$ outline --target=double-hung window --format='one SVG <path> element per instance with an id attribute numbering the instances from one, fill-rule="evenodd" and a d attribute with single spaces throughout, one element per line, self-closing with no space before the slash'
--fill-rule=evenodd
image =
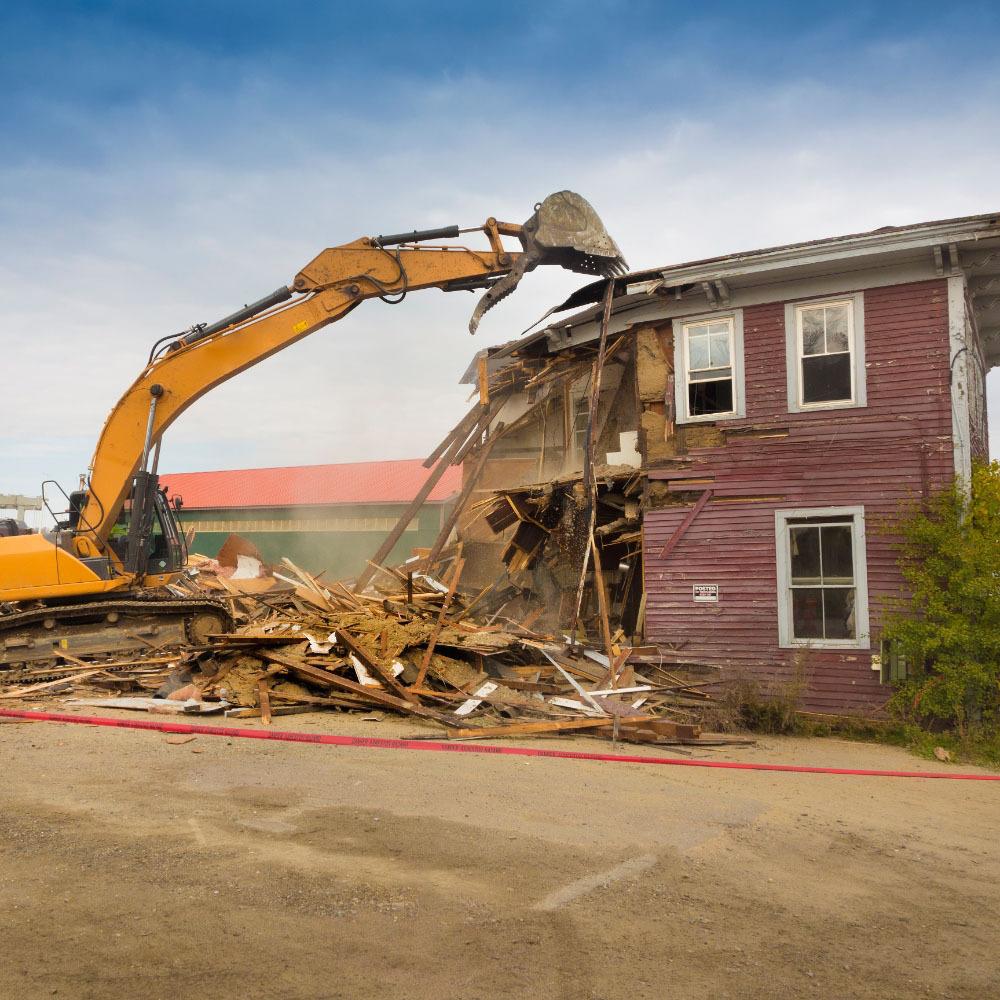
<path id="1" fill-rule="evenodd" d="M 779 603 L 779 632 L 781 646 L 847 647 L 868 648 L 869 635 L 866 559 L 863 508 L 826 508 L 776 512 Z"/>
<path id="2" fill-rule="evenodd" d="M 789 408 L 794 411 L 835 407 L 865 405 L 864 350 L 863 328 L 864 318 L 862 294 L 858 294 L 828 300 L 791 303 L 786 306 Z"/>
<path id="3" fill-rule="evenodd" d="M 743 380 L 743 353 L 741 312 L 674 321 L 676 408 L 678 422 L 683 423 L 741 417 L 745 415 Z"/>

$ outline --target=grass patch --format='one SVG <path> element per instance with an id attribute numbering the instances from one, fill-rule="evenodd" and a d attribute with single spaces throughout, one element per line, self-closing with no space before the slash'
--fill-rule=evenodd
<path id="1" fill-rule="evenodd" d="M 869 719 L 847 716 L 828 716 L 798 711 L 786 699 L 746 698 L 745 693 L 735 710 L 736 728 L 758 734 L 806 737 L 831 737 L 901 747 L 919 757 L 947 765 L 962 763 L 1000 769 L 1000 732 L 988 727 L 972 728 L 963 736 L 953 730 L 931 731 L 912 722 L 895 719 Z M 940 748 L 950 754 L 951 760 L 942 761 L 936 752 Z"/>
<path id="2" fill-rule="evenodd" d="M 845 717 L 832 717 L 828 720 L 799 714 L 792 732 L 799 736 L 830 736 L 863 742 L 884 744 L 903 748 L 920 757 L 946 764 L 964 763 L 1000 769 L 1000 733 L 992 730 L 973 730 L 963 736 L 953 731 L 930 731 L 911 722 L 895 720 L 873 720 Z M 942 762 L 937 753 L 939 749 L 946 751 L 952 758 Z"/>

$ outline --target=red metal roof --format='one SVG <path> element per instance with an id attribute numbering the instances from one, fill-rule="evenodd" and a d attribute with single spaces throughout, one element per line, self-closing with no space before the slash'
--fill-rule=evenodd
<path id="1" fill-rule="evenodd" d="M 403 460 L 167 474 L 160 475 L 161 483 L 168 487 L 171 496 L 181 495 L 186 509 L 249 508 L 369 503 L 374 504 L 407 503 L 415 497 L 432 470 L 423 467 L 421 459 Z M 442 502 L 461 490 L 461 466 L 450 466 L 428 496 L 428 502 Z"/>

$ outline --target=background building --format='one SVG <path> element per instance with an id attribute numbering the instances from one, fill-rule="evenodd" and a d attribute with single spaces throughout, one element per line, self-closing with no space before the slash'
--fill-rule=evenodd
<path id="1" fill-rule="evenodd" d="M 0 494 L 0 520 L 13 520 L 23 527 L 27 527 L 33 530 L 40 530 L 43 524 L 42 512 L 44 505 L 41 497 L 32 497 L 15 494 Z"/>
<path id="2" fill-rule="evenodd" d="M 172 474 L 161 477 L 171 496 L 184 499 L 180 517 L 184 529 L 196 532 L 191 550 L 214 557 L 228 535 L 235 532 L 253 541 L 268 562 L 279 562 L 283 555 L 311 572 L 326 571 L 331 580 L 355 576 L 369 559 L 430 474 L 419 459 Z M 461 485 L 461 468 L 455 465 L 446 472 L 386 562 L 390 565 L 409 557 L 413 548 L 431 546 Z"/>

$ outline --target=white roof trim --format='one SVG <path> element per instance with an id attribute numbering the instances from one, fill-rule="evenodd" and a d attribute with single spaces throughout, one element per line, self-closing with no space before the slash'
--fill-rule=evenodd
<path id="1" fill-rule="evenodd" d="M 994 216 L 983 216 L 963 222 L 953 222 L 883 233 L 873 233 L 810 244 L 800 244 L 772 250 L 753 251 L 722 258 L 716 261 L 680 265 L 663 269 L 659 278 L 628 284 L 629 293 L 649 291 L 664 284 L 673 285 L 715 280 L 719 278 L 756 274 L 776 269 L 830 262 L 881 253 L 895 253 L 925 249 L 949 242 L 964 243 L 1000 238 L 1000 228 L 989 226 L 987 220 Z"/>

